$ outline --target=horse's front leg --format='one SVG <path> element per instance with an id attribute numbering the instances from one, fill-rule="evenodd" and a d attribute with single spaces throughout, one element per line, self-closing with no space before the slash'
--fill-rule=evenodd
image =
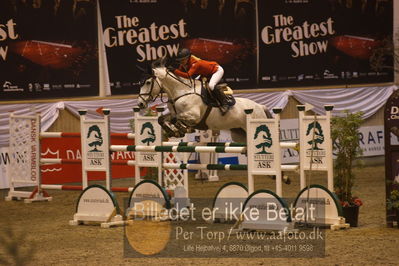
<path id="1" fill-rule="evenodd" d="M 175 111 L 169 107 L 169 109 L 167 113 L 165 113 L 159 117 L 158 121 L 159 123 L 166 133 L 167 137 L 174 137 L 178 138 L 183 137 L 187 133 L 191 133 L 194 131 L 183 122 L 178 119 L 176 115 L 177 115 Z"/>
<path id="2" fill-rule="evenodd" d="M 175 119 L 171 113 L 161 115 L 158 119 L 158 122 L 166 133 L 167 137 L 181 137 L 181 133 L 179 129 L 175 124 L 174 126 L 173 120 Z"/>

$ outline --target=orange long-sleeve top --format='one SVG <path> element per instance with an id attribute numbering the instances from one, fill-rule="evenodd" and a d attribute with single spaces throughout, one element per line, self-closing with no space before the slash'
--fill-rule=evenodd
<path id="1" fill-rule="evenodd" d="M 180 65 L 179 68 L 174 71 L 175 74 L 185 78 L 189 78 L 193 76 L 200 75 L 209 78 L 217 71 L 218 63 L 217 63 L 213 61 L 209 61 L 203 60 L 194 56 L 190 56 L 189 60 L 188 60 L 186 65 Z"/>

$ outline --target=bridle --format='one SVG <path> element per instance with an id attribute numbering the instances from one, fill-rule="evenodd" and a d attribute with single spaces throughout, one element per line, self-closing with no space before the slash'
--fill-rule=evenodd
<path id="1" fill-rule="evenodd" d="M 155 101 L 159 96 L 160 94 L 161 101 L 162 103 L 166 103 L 163 100 L 163 96 L 164 90 L 160 83 L 155 75 L 153 75 L 150 77 L 151 81 L 151 86 L 149 92 L 141 93 L 139 93 L 138 97 L 144 102 L 147 104 L 150 102 L 155 102 Z M 157 84 L 160 89 L 159 93 L 154 97 L 152 93 L 154 88 L 155 83 Z M 144 83 L 142 86 L 149 80 L 147 78 L 144 82 Z M 143 96 L 146 96 L 147 98 L 146 100 Z"/>

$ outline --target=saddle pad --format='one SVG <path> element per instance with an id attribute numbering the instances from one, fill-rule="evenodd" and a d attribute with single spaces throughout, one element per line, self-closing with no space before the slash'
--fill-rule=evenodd
<path id="1" fill-rule="evenodd" d="M 202 85 L 201 88 L 201 96 L 204 103 L 209 106 L 214 107 L 220 107 L 220 105 L 217 99 L 211 95 L 209 91 Z M 233 106 L 235 103 L 236 102 L 233 95 L 226 95 L 226 98 L 229 106 Z"/>

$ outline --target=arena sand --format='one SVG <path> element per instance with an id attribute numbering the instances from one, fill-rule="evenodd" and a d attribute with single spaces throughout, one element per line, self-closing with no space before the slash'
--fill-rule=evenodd
<path id="1" fill-rule="evenodd" d="M 52 202 L 44 202 L 29 204 L 15 201 L 11 202 L 5 202 L 4 197 L 7 191 L 0 191 L 0 264 L 12 265 L 12 259 L 18 257 L 21 265 L 151 265 L 249 265 L 359 265 L 388 264 L 397 265 L 399 252 L 399 228 L 386 228 L 385 219 L 385 171 L 383 166 L 356 168 L 357 178 L 353 193 L 362 199 L 365 205 L 360 208 L 359 226 L 345 230 L 333 231 L 326 230 L 326 241 L 325 256 L 321 258 L 187 258 L 178 258 L 182 255 L 177 251 L 174 258 L 139 258 L 126 258 L 124 251 L 124 228 L 118 227 L 107 229 L 103 229 L 98 226 L 71 226 L 67 223 L 73 217 L 79 192 L 55 191 L 49 191 L 54 198 Z M 213 197 L 220 186 L 228 181 L 239 181 L 246 184 L 245 172 L 223 172 L 221 181 L 212 183 L 196 180 L 190 175 L 189 188 L 191 197 Z M 285 197 L 295 198 L 299 188 L 298 175 L 293 172 L 290 176 L 292 183 L 283 187 Z M 274 182 L 270 178 L 260 177 L 256 179 L 256 189 L 264 188 L 274 190 Z M 168 225 L 163 224 L 158 228 L 150 228 L 153 240 L 159 240 Z M 152 250 L 158 241 L 143 241 L 140 246 L 144 253 Z M 315 173 L 312 177 L 312 183 L 326 184 L 325 176 Z M 114 186 L 130 186 L 134 182 L 130 179 L 115 180 Z M 128 193 L 118 193 L 117 196 L 121 206 Z M 136 234 L 144 228 L 136 225 L 135 230 L 130 229 L 130 233 Z"/>

